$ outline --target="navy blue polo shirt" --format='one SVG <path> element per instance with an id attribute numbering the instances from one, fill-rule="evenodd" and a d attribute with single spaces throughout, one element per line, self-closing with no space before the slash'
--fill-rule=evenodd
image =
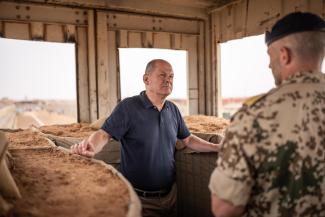
<path id="1" fill-rule="evenodd" d="M 121 172 L 130 182 L 134 187 L 144 190 L 151 191 L 168 188 L 175 182 L 175 160 L 174 156 L 175 150 L 176 138 L 183 139 L 191 135 L 178 109 L 172 102 L 166 100 L 162 109 L 160 112 L 151 102 L 143 91 L 139 95 L 124 99 L 116 107 L 112 113 L 106 120 L 101 129 L 107 132 L 116 140 L 121 141 Z"/>

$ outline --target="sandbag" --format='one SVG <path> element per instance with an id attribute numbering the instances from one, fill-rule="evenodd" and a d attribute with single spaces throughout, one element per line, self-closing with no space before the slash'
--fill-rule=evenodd
<path id="1" fill-rule="evenodd" d="M 7 162 L 9 162 L 7 158 L 6 152 L 8 145 L 8 143 L 5 136 L 3 132 L 0 132 L 0 180 L 1 178 L 0 187 L 0 216 L 5 215 L 12 207 L 13 209 L 13 204 L 16 199 L 21 198 L 21 195 L 17 186 L 11 174 L 9 168 L 8 170 Z"/>

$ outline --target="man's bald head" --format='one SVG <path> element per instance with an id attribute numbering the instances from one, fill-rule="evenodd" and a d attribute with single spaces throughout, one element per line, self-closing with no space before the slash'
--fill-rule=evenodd
<path id="1" fill-rule="evenodd" d="M 169 62 L 165 60 L 161 59 L 154 59 L 150 61 L 147 65 L 145 70 L 145 74 L 148 74 L 155 70 L 155 67 L 158 66 L 156 65 L 160 63 L 162 64 L 166 64 L 170 66 L 171 66 Z"/>

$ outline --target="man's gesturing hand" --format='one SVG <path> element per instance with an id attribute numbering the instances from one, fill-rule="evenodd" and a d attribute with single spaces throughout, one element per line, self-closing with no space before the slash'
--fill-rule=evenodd
<path id="1" fill-rule="evenodd" d="M 77 154 L 88 157 L 93 157 L 95 154 L 95 150 L 93 145 L 89 142 L 89 138 L 86 138 L 81 142 L 77 144 L 75 144 L 70 147 L 71 153 L 76 154 Z"/>

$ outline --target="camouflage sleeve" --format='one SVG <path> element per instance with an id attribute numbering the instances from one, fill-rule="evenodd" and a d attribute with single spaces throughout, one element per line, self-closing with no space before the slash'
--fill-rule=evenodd
<path id="1" fill-rule="evenodd" d="M 217 162 L 217 167 L 211 175 L 209 186 L 210 191 L 219 198 L 230 202 L 234 205 L 246 205 L 249 199 L 254 180 L 253 177 L 253 173 L 249 157 L 255 152 L 254 147 L 251 143 L 254 139 L 250 138 L 256 136 L 252 127 L 253 121 L 253 117 L 247 113 L 241 111 L 236 116 L 227 130 L 225 138 L 222 144 L 222 147 L 219 158 Z"/>

